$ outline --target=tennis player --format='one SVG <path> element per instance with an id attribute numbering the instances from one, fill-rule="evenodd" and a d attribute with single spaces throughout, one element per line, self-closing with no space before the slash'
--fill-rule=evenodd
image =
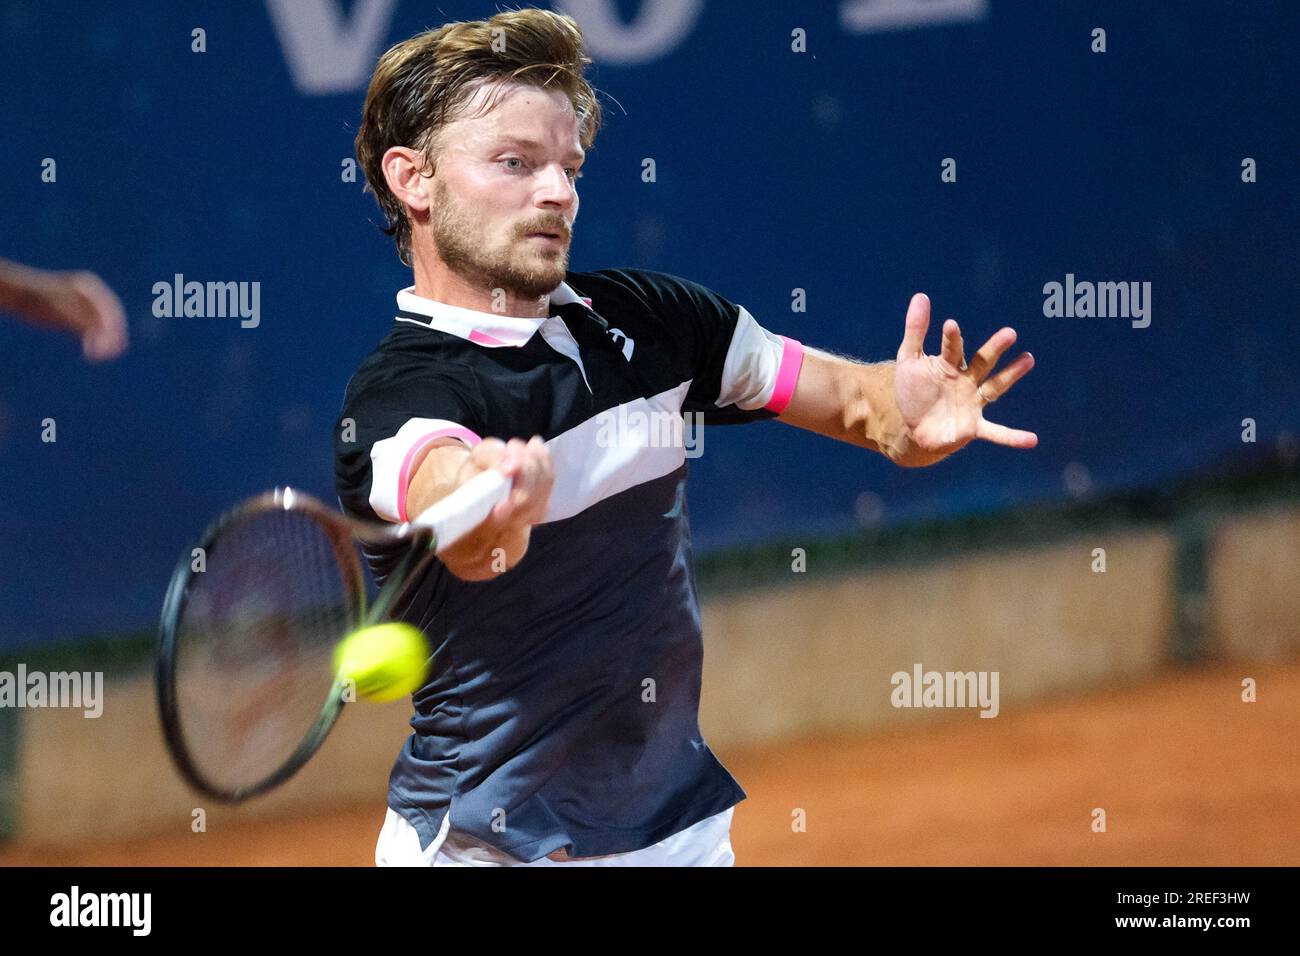
<path id="1" fill-rule="evenodd" d="M 966 364 L 959 325 L 946 321 L 939 356 L 923 354 L 930 307 L 924 294 L 912 297 L 897 361 L 862 365 L 765 330 L 746 309 L 693 281 L 639 268 L 568 272 L 569 247 L 579 207 L 577 180 L 601 122 L 577 23 L 550 11 L 524 9 L 422 33 L 387 50 L 372 76 L 356 141 L 357 155 L 414 283 L 396 294 L 395 321 L 348 384 L 336 437 L 337 488 L 342 506 L 355 517 L 405 522 L 487 467 L 513 476 L 513 492 L 482 527 L 429 568 L 398 612 L 428 633 L 436 652 L 428 684 L 413 695 L 412 732 L 393 768 L 375 861 L 382 865 L 731 865 L 730 815 L 746 794 L 705 744 L 698 725 L 703 642 L 688 528 L 686 442 L 644 440 L 649 432 L 617 425 L 698 414 L 706 424 L 778 420 L 878 452 L 903 467 L 928 466 L 976 439 L 1030 449 L 1037 436 L 989 422 L 982 413 L 1033 366 L 1028 353 L 991 375 L 1016 333 L 1003 327 Z M 400 555 L 374 549 L 366 557 L 381 581 Z"/>

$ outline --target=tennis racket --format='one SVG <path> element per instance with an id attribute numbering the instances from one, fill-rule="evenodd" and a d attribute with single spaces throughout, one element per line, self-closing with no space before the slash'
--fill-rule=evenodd
<path id="1" fill-rule="evenodd" d="M 334 671 L 333 656 L 337 642 L 357 628 L 381 622 L 429 560 L 482 523 L 510 491 L 510 479 L 489 468 L 408 523 L 398 525 L 369 523 L 350 518 L 307 495 L 285 487 L 248 499 L 218 518 L 176 568 L 167 591 L 162 615 L 156 673 L 157 700 L 166 743 L 179 772 L 197 791 L 225 802 L 240 802 L 284 783 L 312 757 L 332 729 L 347 698 L 346 685 Z M 397 545 L 409 544 L 369 607 L 357 544 Z"/>

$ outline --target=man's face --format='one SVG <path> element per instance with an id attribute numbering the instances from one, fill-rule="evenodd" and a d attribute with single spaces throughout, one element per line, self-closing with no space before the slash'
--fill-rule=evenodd
<path id="1" fill-rule="evenodd" d="M 584 158 L 577 119 L 566 95 L 519 84 L 507 85 L 496 105 L 486 115 L 474 116 L 490 89 L 480 88 L 465 109 L 466 117 L 447 124 L 441 132 L 442 153 L 437 158 L 430 222 L 431 237 L 444 264 L 467 280 L 488 289 L 500 288 L 524 297 L 543 297 L 561 283 L 567 270 L 572 229 L 579 205 L 575 182 Z M 557 238 L 542 238 L 539 233 L 551 233 Z"/>

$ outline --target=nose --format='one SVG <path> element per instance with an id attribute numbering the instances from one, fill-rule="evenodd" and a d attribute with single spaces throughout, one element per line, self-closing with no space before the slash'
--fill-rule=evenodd
<path id="1" fill-rule="evenodd" d="M 570 208 L 575 204 L 577 196 L 576 189 L 565 172 L 562 164 L 552 163 L 539 172 L 539 181 L 536 198 L 538 205 L 562 210 Z"/>

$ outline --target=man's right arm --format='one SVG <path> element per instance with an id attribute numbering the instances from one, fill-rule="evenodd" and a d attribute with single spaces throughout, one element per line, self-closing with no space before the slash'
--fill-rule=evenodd
<path id="1" fill-rule="evenodd" d="M 511 493 L 480 526 L 439 556 L 456 577 L 470 581 L 487 580 L 514 567 L 527 551 L 532 525 L 543 519 L 555 479 L 549 450 L 539 435 L 528 441 L 487 438 L 470 449 L 454 437 L 437 439 L 421 452 L 422 459 L 412 463 L 412 476 L 407 490 L 408 512 L 413 517 L 487 469 L 494 468 L 513 480 Z"/>

